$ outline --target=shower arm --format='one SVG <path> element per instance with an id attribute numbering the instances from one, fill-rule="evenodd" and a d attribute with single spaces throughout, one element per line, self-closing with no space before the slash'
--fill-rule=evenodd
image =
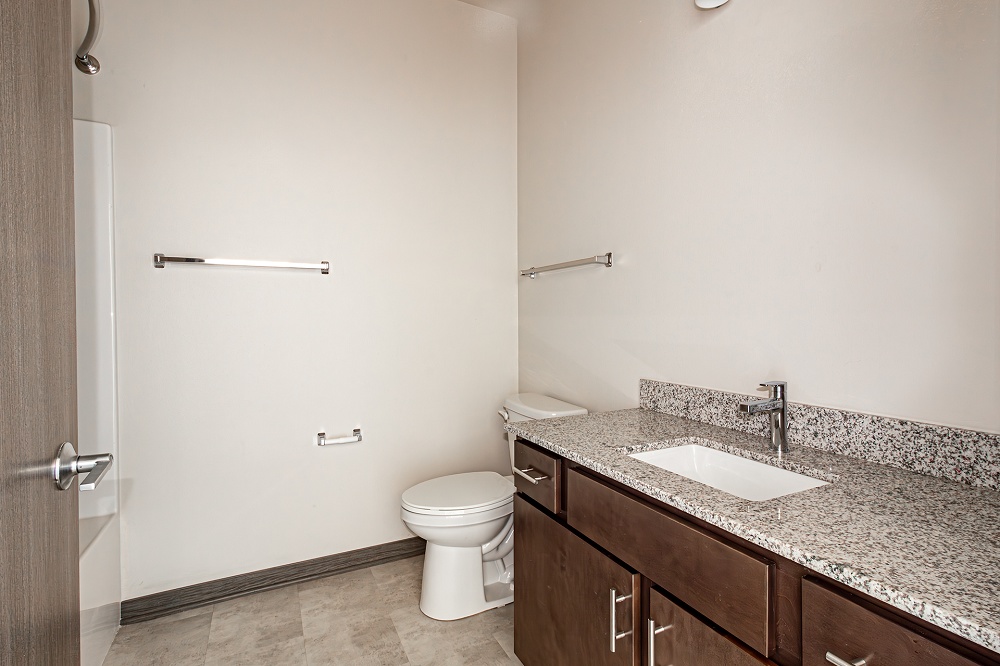
<path id="1" fill-rule="evenodd" d="M 100 0 L 88 0 L 89 10 L 89 23 L 87 32 L 80 46 L 76 51 L 75 64 L 80 71 L 91 75 L 96 74 L 100 69 L 100 63 L 90 52 L 96 42 L 100 28 Z"/>

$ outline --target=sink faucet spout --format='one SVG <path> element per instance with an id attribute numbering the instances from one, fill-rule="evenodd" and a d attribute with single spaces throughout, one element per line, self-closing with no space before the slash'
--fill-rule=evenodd
<path id="1" fill-rule="evenodd" d="M 768 399 L 770 400 L 763 400 L 740 403 L 739 408 L 740 411 L 751 415 L 766 412 L 783 409 L 784 405 L 784 400 L 780 399 L 776 400 Z"/>

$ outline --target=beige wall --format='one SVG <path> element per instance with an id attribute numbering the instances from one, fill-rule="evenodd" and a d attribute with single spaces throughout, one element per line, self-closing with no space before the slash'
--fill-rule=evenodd
<path id="1" fill-rule="evenodd" d="M 134 1 L 103 0 L 105 23 L 97 54 L 104 66 L 98 77 L 76 76 L 76 115 L 114 126 L 124 598 L 409 537 L 398 516 L 400 494 L 408 485 L 444 473 L 505 467 L 506 446 L 495 409 L 516 386 L 516 32 L 512 19 L 451 0 Z M 179 267 L 153 270 L 152 253 L 332 262 L 331 274 Z M 346 434 L 361 425 L 364 443 L 326 449 L 315 447 L 315 433 Z"/>
<path id="2" fill-rule="evenodd" d="M 614 269 L 586 268 L 520 282 L 520 389 L 547 392 L 594 409 L 635 406 L 640 376 L 742 392 L 767 379 L 788 379 L 792 400 L 1000 432 L 1000 218 L 998 214 L 998 84 L 1000 80 L 999 5 L 995 0 L 907 0 L 871 1 L 733 0 L 719 11 L 699 12 L 690 0 L 545 0 L 531 30 L 522 28 L 519 49 L 519 262 L 525 268 L 614 250 L 619 264 Z"/>

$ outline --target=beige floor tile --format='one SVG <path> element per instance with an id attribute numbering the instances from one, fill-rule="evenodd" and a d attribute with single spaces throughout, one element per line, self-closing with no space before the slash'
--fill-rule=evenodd
<path id="1" fill-rule="evenodd" d="M 371 570 L 381 593 L 381 605 L 389 612 L 400 609 L 419 605 L 422 580 L 423 556 L 403 560 L 374 567 Z"/>
<path id="2" fill-rule="evenodd" d="M 509 666 L 510 659 L 493 636 L 495 623 L 491 616 L 496 610 L 470 617 L 448 622 L 433 620 L 422 614 L 418 609 L 413 607 L 394 611 L 391 616 L 407 656 L 412 664 L 491 664 L 498 662 Z"/>
<path id="3" fill-rule="evenodd" d="M 300 637 L 233 654 L 217 655 L 206 660 L 205 666 L 303 666 L 307 665 L 304 638 Z"/>
<path id="4" fill-rule="evenodd" d="M 297 587 L 290 586 L 216 604 L 212 618 L 207 657 L 208 661 L 252 650 L 259 650 L 303 636 L 302 623 Z"/>
<path id="5" fill-rule="evenodd" d="M 386 607 L 382 603 L 382 592 L 369 568 L 300 585 L 299 594 L 307 656 L 310 664 L 370 664 L 374 666 L 402 666 L 408 662 Z"/>
<path id="6" fill-rule="evenodd" d="M 344 665 L 367 664 L 373 666 L 405 666 L 409 661 L 390 618 L 371 615 L 363 615 L 356 618 L 342 616 L 341 620 L 332 624 L 322 634 L 306 639 L 306 652 L 309 665 Z"/>
<path id="7" fill-rule="evenodd" d="M 513 603 L 508 605 L 485 612 L 476 616 L 479 620 L 485 631 L 491 634 L 501 631 L 509 632 L 512 637 L 514 620 L 513 611 Z"/>
<path id="8" fill-rule="evenodd" d="M 380 591 L 370 569 L 366 569 L 303 583 L 298 586 L 298 596 L 302 615 L 304 635 L 308 638 L 316 635 L 344 616 L 373 615 L 381 615 L 385 614 L 378 602 Z"/>
<path id="9" fill-rule="evenodd" d="M 143 623 L 125 626 L 120 629 L 104 662 L 105 666 L 183 666 L 203 664 L 207 650 L 212 619 L 211 614 L 200 614 L 195 616 L 164 623 Z"/>
<path id="10" fill-rule="evenodd" d="M 423 555 L 413 557 L 372 567 L 370 570 L 376 581 L 380 586 L 393 585 L 404 579 L 411 579 L 415 578 L 418 580 L 422 577 L 423 563 Z"/>
<path id="11" fill-rule="evenodd" d="M 477 643 L 465 645 L 460 648 L 452 646 L 448 649 L 440 649 L 426 661 L 411 660 L 412 666 L 512 666 L 513 663 L 496 640 L 491 638 Z"/>
<path id="12" fill-rule="evenodd" d="M 513 631 L 497 631 L 493 636 L 509 658 L 513 660 L 517 660 L 514 650 Z"/>

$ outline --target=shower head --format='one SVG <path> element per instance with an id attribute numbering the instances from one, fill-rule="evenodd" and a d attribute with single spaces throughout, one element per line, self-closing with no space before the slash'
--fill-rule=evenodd
<path id="1" fill-rule="evenodd" d="M 100 62 L 89 53 L 97 40 L 100 27 L 100 13 L 99 0 L 89 0 L 89 23 L 87 32 L 80 46 L 76 52 L 75 63 L 77 69 L 86 74 L 93 75 L 99 72 L 100 68 Z"/>
<path id="2" fill-rule="evenodd" d="M 84 73 L 91 75 L 97 74 L 100 70 L 100 63 L 95 56 L 89 54 L 81 55 L 76 55 L 75 62 L 77 69 Z"/>

